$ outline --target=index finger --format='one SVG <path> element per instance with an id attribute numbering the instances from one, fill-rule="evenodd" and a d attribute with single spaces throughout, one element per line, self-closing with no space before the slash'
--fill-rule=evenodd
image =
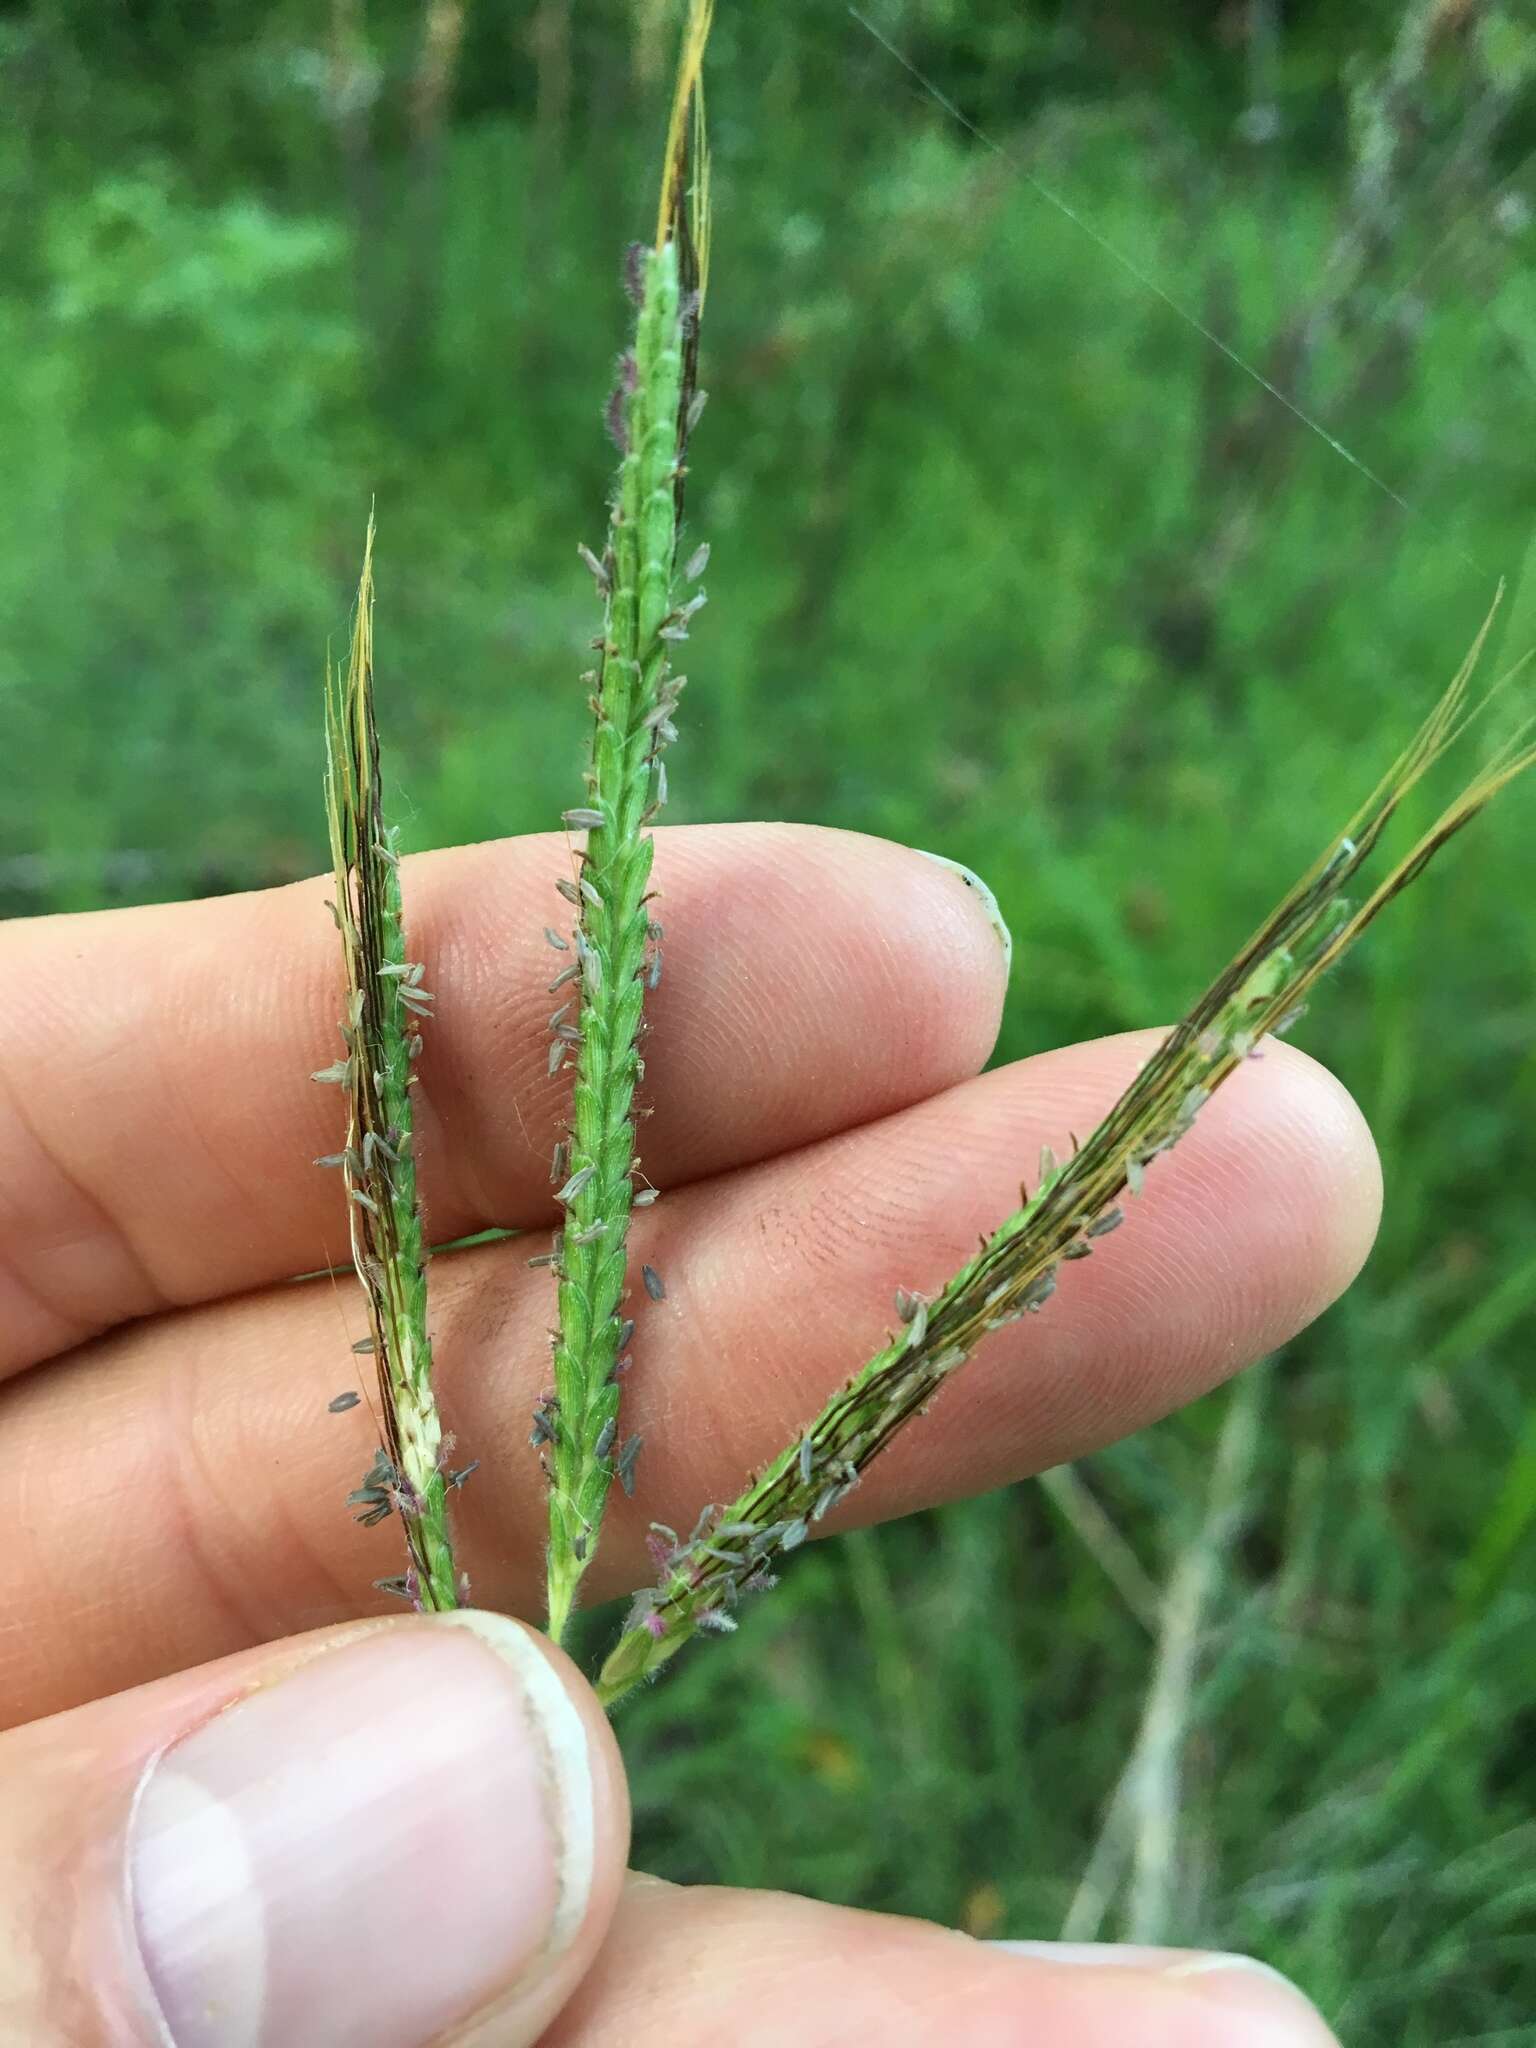
<path id="1" fill-rule="evenodd" d="M 269 1283 L 349 1256 L 340 1185 L 310 1162 L 339 1148 L 345 1110 L 309 1077 L 337 1054 L 342 974 L 323 881 L 209 902 L 13 923 L 0 938 L 11 1015 L 0 1051 L 0 1377 L 126 1320 Z M 1006 970 L 986 903 L 942 863 L 883 841 L 817 828 L 762 825 L 671 829 L 656 835 L 665 974 L 650 1002 L 640 1148 L 645 1174 L 666 1186 L 760 1159 L 923 1099 L 980 1068 L 995 1037 Z M 569 956 L 548 949 L 541 927 L 565 922 L 553 882 L 570 864 L 564 839 L 550 835 L 419 856 L 406 863 L 407 939 L 439 999 L 420 1064 L 419 1139 L 429 1230 L 439 1243 L 486 1227 L 535 1225 L 551 1215 L 550 1154 L 569 1097 L 569 1078 L 548 1075 L 550 985 Z"/>

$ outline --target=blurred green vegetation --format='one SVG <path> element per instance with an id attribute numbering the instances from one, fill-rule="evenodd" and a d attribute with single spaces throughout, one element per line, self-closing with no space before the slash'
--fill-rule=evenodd
<path id="1" fill-rule="evenodd" d="M 711 75 L 719 220 L 691 519 L 715 547 L 671 817 L 818 819 L 944 850 L 988 876 L 1015 928 L 1016 980 L 1000 1056 L 1170 1016 L 1349 812 L 1454 666 L 1505 575 L 1504 654 L 1536 642 L 1527 557 L 1536 420 L 1536 36 L 1516 10 L 1467 0 L 1333 7 L 869 0 L 869 14 L 998 147 L 978 142 L 837 6 L 721 7 Z M 343 630 L 370 495 L 379 500 L 382 703 L 418 846 L 547 826 L 577 787 L 591 593 L 573 542 L 598 535 L 611 461 L 599 414 L 624 322 L 616 256 L 646 220 L 672 18 L 665 0 L 205 5 L 11 4 L 0 10 L 0 709 L 12 770 L 0 822 L 0 906 L 22 914 L 254 885 L 321 867 L 317 693 L 324 646 Z M 1351 2044 L 1536 2043 L 1535 1411 L 1530 1352 L 1536 1269 L 1530 791 L 1502 802 L 1342 973 L 1302 1035 L 1362 1100 L 1387 1161 L 1387 1222 L 1365 1278 L 1270 1370 L 1247 1525 L 1213 1609 L 1186 1755 L 1183 1858 L 1167 1939 L 1258 1951 L 1307 1985 Z M 778 1884 L 1008 1935 L 1050 1936 L 1066 1915 L 1141 1712 L 1151 1645 L 1097 1564 L 1037 1488 L 1024 1487 L 806 1554 L 737 1640 L 700 1650 L 622 1719 L 638 1797 L 638 1860 L 675 1878 Z M 1222 1395 L 1078 1469 L 1159 1579 L 1199 1526 Z M 1216 331 L 1390 487 L 1371 481 L 1195 329 Z"/>

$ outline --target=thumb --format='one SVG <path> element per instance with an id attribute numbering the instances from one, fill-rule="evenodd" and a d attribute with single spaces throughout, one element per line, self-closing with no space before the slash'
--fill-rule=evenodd
<path id="1" fill-rule="evenodd" d="M 617 1753 L 597 1704 L 567 1659 L 531 1631 L 493 1614 L 470 1612 L 350 1625 L 266 1647 L 0 1735 L 0 2040 L 47 2048 L 98 2040 L 145 2048 L 281 2048 L 425 2048 L 446 2033 L 476 2048 L 517 2048 L 536 2041 L 591 1963 L 612 1914 L 627 1850 L 628 1811 Z"/>

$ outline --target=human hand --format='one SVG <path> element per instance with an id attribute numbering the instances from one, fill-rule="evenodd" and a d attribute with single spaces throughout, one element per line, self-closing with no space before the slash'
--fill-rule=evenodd
<path id="1" fill-rule="evenodd" d="M 613 1739 L 582 1680 L 541 1638 L 493 1615 L 390 1618 L 371 1581 L 397 1569 L 391 1530 L 360 1530 L 342 1508 L 377 1442 L 366 1405 L 330 1417 L 364 1324 L 350 1284 L 289 1278 L 347 1258 L 337 1185 L 307 1162 L 336 1146 L 336 1098 L 306 1078 L 334 1054 L 339 975 L 320 883 L 202 904 L 17 923 L 3 935 L 11 1003 L 0 1108 L 0 1457 L 10 1508 L 0 1641 L 0 2041 L 411 2048 L 445 2037 L 504 2048 L 842 2042 L 1299 2048 L 1331 2037 L 1285 1986 L 1222 1959 L 1009 1953 L 941 1930 L 777 1896 L 683 1890 L 623 1874 L 628 1812 Z M 647 1437 L 637 1501 L 614 1500 L 593 1596 L 643 1581 L 646 1521 L 683 1522 L 781 1444 L 882 1335 L 893 1287 L 940 1280 L 1014 1201 L 1023 1163 L 1098 1119 L 1153 1042 L 1143 1034 L 1053 1053 L 977 1079 L 998 1025 L 1004 958 L 983 898 L 944 866 L 881 842 L 797 827 L 727 827 L 659 833 L 667 975 L 649 1006 L 643 1164 L 667 1199 L 635 1222 L 635 1253 L 666 1275 L 667 1300 L 644 1308 L 625 1420 Z M 1278 1046 L 1214 1101 L 1089 1277 L 1068 1270 L 1049 1312 L 994 1337 L 930 1417 L 879 1461 L 838 1521 L 873 1520 L 1021 1477 L 1141 1426 L 1286 1339 L 1347 1285 L 1369 1247 L 1380 1197 L 1373 1149 L 1348 1097 L 1304 1056 Z M 420 1156 L 434 1236 L 552 1223 L 548 1160 L 567 1084 L 546 1075 L 544 903 L 564 842 L 533 839 L 423 857 L 409 865 L 407 915 L 439 1004 L 421 1064 Z M 480 1471 L 459 1499 L 461 1548 L 480 1602 L 535 1611 L 545 1508 L 527 1418 L 545 1382 L 549 1279 L 524 1263 L 539 1244 L 499 1242 L 441 1258 L 432 1273 L 443 1408 Z"/>

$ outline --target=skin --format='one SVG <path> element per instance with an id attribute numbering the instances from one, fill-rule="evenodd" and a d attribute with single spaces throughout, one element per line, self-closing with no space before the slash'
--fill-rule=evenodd
<path id="1" fill-rule="evenodd" d="M 291 1278 L 346 1259 L 338 1181 L 308 1163 L 336 1146 L 340 1097 L 307 1078 L 338 1051 L 336 942 L 318 882 L 206 903 L 15 923 L 0 934 L 10 1001 L 0 1060 L 0 1458 L 10 1503 L 0 1625 L 0 1922 L 0 1971 L 29 2041 L 119 2040 L 41 1933 L 51 1890 L 78 1885 L 99 1802 L 234 1683 L 314 1653 L 304 1631 L 419 1626 L 371 1586 L 400 1565 L 397 1527 L 361 1530 L 342 1508 L 378 1443 L 370 1389 L 348 1347 L 365 1327 L 351 1282 Z M 956 874 L 904 848 L 813 828 L 746 825 L 657 835 L 666 976 L 649 1005 L 641 1159 L 666 1199 L 636 1218 L 633 1253 L 665 1275 L 666 1301 L 641 1305 L 623 1427 L 645 1432 L 637 1500 L 614 1499 L 591 1598 L 643 1583 L 645 1523 L 684 1525 L 784 1442 L 889 1327 L 895 1286 L 933 1287 L 1013 1202 L 1021 1170 L 1102 1115 L 1156 1039 L 1151 1032 L 1056 1051 L 984 1075 L 1005 992 L 1004 954 L 979 898 Z M 1017 1479 L 1142 1427 L 1288 1339 L 1347 1287 L 1368 1252 L 1380 1210 L 1379 1168 L 1361 1117 L 1335 1081 L 1298 1051 L 1273 1045 L 1222 1092 L 1095 1259 L 1066 1269 L 1050 1310 L 992 1338 L 929 1417 L 876 1465 L 839 1520 L 869 1522 Z M 421 1063 L 420 1157 L 434 1238 L 511 1225 L 534 1236 L 441 1258 L 432 1276 L 441 1400 L 464 1454 L 483 1463 L 462 1494 L 458 1526 L 476 1604 L 537 1618 L 544 1517 L 527 1420 L 547 1381 L 550 1276 L 525 1266 L 554 1217 L 548 1168 L 568 1083 L 546 1075 L 548 983 L 565 962 L 544 943 L 564 841 L 544 837 L 425 856 L 405 864 L 406 915 L 438 1004 Z M 802 2040 L 928 2041 L 923 2014 L 964 2013 L 966 2042 L 1326 2042 L 1326 2030 L 1234 2033 L 1217 1981 L 1003 1955 L 944 1931 L 781 1897 L 692 1892 L 622 1875 L 628 1822 L 618 1757 L 579 1676 L 556 1659 L 600 1757 L 599 1878 L 583 1932 L 549 1986 L 464 2037 L 502 2043 L 774 2041 L 773 2001 L 787 1980 L 817 1988 Z M 354 1384 L 364 1401 L 332 1417 L 326 1403 Z"/>

